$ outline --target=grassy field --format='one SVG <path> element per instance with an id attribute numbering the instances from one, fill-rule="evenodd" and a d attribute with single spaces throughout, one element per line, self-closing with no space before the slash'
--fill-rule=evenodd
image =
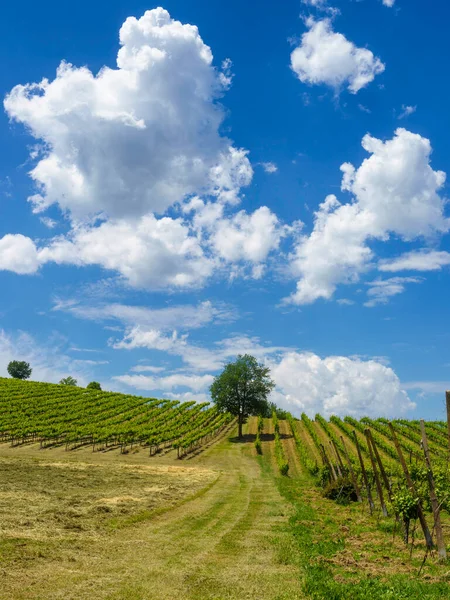
<path id="1" fill-rule="evenodd" d="M 393 533 L 393 520 L 369 516 L 363 505 L 340 506 L 323 498 L 300 463 L 286 422 L 280 421 L 280 434 L 290 466 L 290 477 L 279 477 L 275 463 L 272 422 L 266 420 L 262 443 L 263 456 L 257 456 L 253 443 L 257 420 L 249 420 L 244 443 L 226 435 L 190 461 L 177 461 L 171 453 L 151 458 L 142 450 L 122 456 L 117 450 L 93 453 L 88 447 L 67 453 L 61 448 L 39 450 L 39 444 L 14 447 L 0 443 L 0 596 L 1 600 L 60 599 L 156 600 L 163 599 L 192 600 L 330 598 L 448 598 L 450 568 L 429 558 L 420 577 L 416 577 L 425 552 L 419 537 L 412 554 Z"/>

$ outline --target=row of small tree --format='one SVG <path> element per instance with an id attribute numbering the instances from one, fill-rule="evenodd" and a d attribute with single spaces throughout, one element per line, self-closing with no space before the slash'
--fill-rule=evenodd
<path id="1" fill-rule="evenodd" d="M 29 379 L 32 373 L 32 369 L 29 363 L 25 361 L 20 361 L 14 360 L 9 363 L 7 367 L 7 371 L 12 378 L 23 380 Z M 73 386 L 77 386 L 77 381 L 73 376 L 69 376 L 58 381 L 60 385 Z M 87 389 L 101 390 L 101 386 L 99 382 L 93 381 L 87 385 Z"/>

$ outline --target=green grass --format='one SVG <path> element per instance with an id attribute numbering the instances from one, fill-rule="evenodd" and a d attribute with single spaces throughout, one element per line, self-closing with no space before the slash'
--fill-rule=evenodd
<path id="1" fill-rule="evenodd" d="M 280 556 L 298 566 L 301 575 L 303 592 L 306 598 L 330 600 L 405 599 L 418 598 L 435 599 L 448 598 L 450 578 L 448 567 L 436 564 L 434 558 L 428 559 L 422 577 L 416 577 L 424 554 L 422 548 L 416 552 L 410 562 L 408 550 L 392 543 L 392 525 L 386 520 L 380 528 L 374 519 L 361 515 L 359 507 L 336 507 L 332 502 L 321 498 L 311 490 L 313 483 L 308 477 L 289 479 L 279 477 L 278 482 L 280 493 L 293 507 L 294 511 L 286 527 L 292 537 L 293 543 L 286 548 L 279 548 Z M 363 548 L 356 549 L 351 543 L 359 538 Z M 391 535 L 383 535 L 379 532 L 384 527 Z"/>

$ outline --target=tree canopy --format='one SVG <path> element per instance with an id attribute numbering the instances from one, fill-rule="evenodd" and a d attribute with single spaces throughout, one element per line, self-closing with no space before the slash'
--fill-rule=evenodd
<path id="1" fill-rule="evenodd" d="M 275 384 L 269 376 L 270 369 L 262 364 L 258 363 L 255 357 L 247 354 L 237 356 L 236 361 L 228 363 L 221 374 L 216 377 L 210 388 L 211 396 L 217 407 L 238 417 L 239 437 L 242 437 L 242 425 L 248 416 L 265 413 L 267 409 L 267 399 Z"/>
<path id="2" fill-rule="evenodd" d="M 87 385 L 87 389 L 100 390 L 101 390 L 101 386 L 99 382 L 93 381 Z"/>
<path id="3" fill-rule="evenodd" d="M 68 376 L 68 377 L 61 379 L 59 383 L 60 385 L 73 386 L 77 386 L 77 380 L 71 376 Z"/>
<path id="4" fill-rule="evenodd" d="M 7 371 L 11 377 L 22 380 L 27 379 L 31 376 L 32 370 L 29 363 L 24 361 L 20 361 L 14 360 L 9 363 L 7 367 Z"/>

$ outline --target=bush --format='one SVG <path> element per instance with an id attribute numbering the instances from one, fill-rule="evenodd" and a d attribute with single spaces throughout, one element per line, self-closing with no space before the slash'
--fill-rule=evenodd
<path id="1" fill-rule="evenodd" d="M 96 382 L 97 381 L 92 381 L 87 385 L 87 389 L 98 390 L 102 391 L 101 390 L 101 386 L 100 383 Z"/>
<path id="2" fill-rule="evenodd" d="M 340 504 L 346 504 L 357 501 L 357 496 L 352 483 L 350 479 L 346 477 L 342 477 L 332 481 L 323 489 L 323 496 L 327 498 L 335 501 Z"/>

